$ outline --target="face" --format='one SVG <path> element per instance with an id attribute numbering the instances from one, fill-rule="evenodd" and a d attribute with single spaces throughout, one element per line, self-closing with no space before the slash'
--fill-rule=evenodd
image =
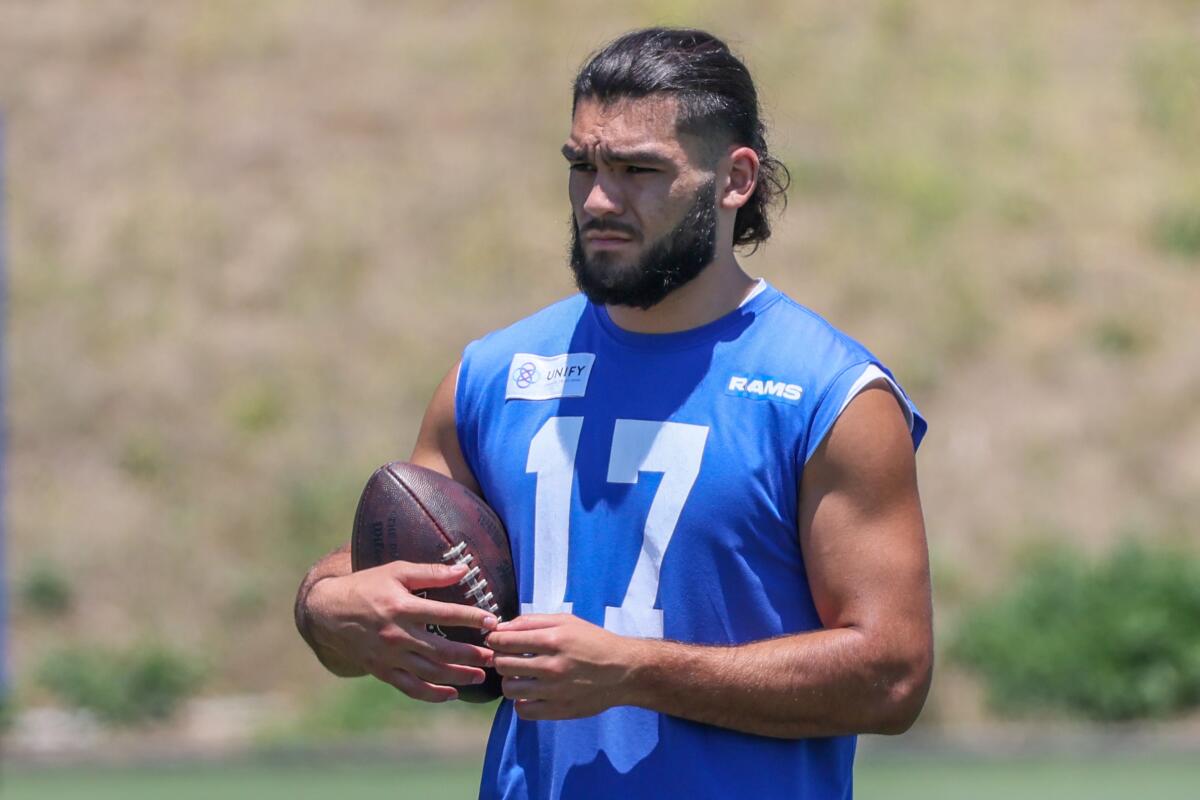
<path id="1" fill-rule="evenodd" d="M 676 134 L 676 107 L 673 98 L 657 97 L 602 104 L 593 100 L 581 100 L 576 109 L 571 134 L 562 151 L 570 164 L 570 194 L 573 211 L 571 263 L 578 287 L 594 302 L 650 308 L 675 289 L 696 277 L 714 258 L 717 233 L 716 184 L 712 170 L 704 167 L 699 140 Z"/>

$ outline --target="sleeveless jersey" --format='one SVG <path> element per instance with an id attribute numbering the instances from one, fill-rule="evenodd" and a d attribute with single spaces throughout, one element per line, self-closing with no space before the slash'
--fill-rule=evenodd
<path id="1" fill-rule="evenodd" d="M 810 593 L 798 538 L 798 491 L 804 466 L 853 395 L 875 376 L 887 377 L 905 410 L 916 448 L 927 425 L 888 372 L 867 349 L 768 285 L 736 310 L 702 327 L 675 334 L 637 334 L 617 327 L 604 309 L 577 294 L 471 344 L 464 351 L 456 391 L 456 425 L 461 449 L 486 498 L 508 528 L 523 613 L 569 612 L 619 634 L 715 645 L 734 645 L 822 627 Z M 787 797 L 811 800 L 849 797 L 856 738 L 851 736 L 786 740 L 746 734 L 633 707 L 617 707 L 583 720 L 521 721 L 505 699 L 497 711 L 486 753 L 481 790 L 482 798 Z"/>

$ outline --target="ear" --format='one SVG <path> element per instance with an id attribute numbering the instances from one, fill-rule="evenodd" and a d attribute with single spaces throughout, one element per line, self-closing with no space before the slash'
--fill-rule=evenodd
<path id="1" fill-rule="evenodd" d="M 726 165 L 724 185 L 720 188 L 719 207 L 736 210 L 746 204 L 752 195 L 757 184 L 760 162 L 757 153 L 749 147 L 740 146 L 731 150 L 724 160 Z"/>

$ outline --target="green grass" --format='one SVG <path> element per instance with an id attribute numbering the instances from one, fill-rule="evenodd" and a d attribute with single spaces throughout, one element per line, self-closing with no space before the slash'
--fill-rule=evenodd
<path id="1" fill-rule="evenodd" d="M 174 800 L 246 799 L 253 800 L 317 800 L 385 797 L 392 798 L 473 798 L 477 795 L 480 765 L 478 761 L 451 763 L 425 762 L 414 764 L 365 765 L 316 767 L 305 764 L 246 764 L 137 769 L 82 769 L 39 770 L 5 769 L 1 793 L 6 800 L 68 800 L 81 797 L 90 800 L 133 800 L 167 798 Z"/>
<path id="2" fill-rule="evenodd" d="M 5 800 L 68 800 L 72 798 L 133 800 L 168 797 L 178 800 L 209 798 L 266 800 L 340 797 L 346 799 L 373 797 L 451 799 L 476 797 L 479 761 L 469 760 L 456 762 L 318 767 L 308 764 L 220 765 L 146 769 L 6 769 L 2 786 Z M 1022 798 L 1026 800 L 1101 800 L 1134 797 L 1168 800 L 1194 798 L 1200 777 L 1196 758 L 1160 756 L 1045 760 L 1024 759 L 984 760 L 866 755 L 861 757 L 856 773 L 856 797 L 863 799 L 926 800 L 969 798 L 980 800 Z"/>
<path id="3" fill-rule="evenodd" d="M 958 800 L 963 797 L 972 800 L 1111 800 L 1142 797 L 1158 800 L 1192 800 L 1200 783 L 1200 769 L 1195 758 L 1158 756 L 1097 758 L 975 760 L 971 759 L 878 757 L 861 759 L 856 772 L 856 797 L 862 800 L 885 798 L 891 800 Z"/>

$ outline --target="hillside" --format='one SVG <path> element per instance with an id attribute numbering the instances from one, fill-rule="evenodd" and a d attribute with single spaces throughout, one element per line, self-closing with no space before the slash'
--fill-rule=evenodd
<path id="1" fill-rule="evenodd" d="M 1097 552 L 1124 535 L 1196 543 L 1200 532 L 1200 4 L 1183 0 L 1131 3 L 762 2 L 754 13 L 716 2 L 612 3 L 586 16 L 551 2 L 437 4 L 269 2 L 150 3 L 0 2 L 0 109 L 4 110 L 10 267 L 8 546 L 17 691 L 36 699 L 32 676 L 40 659 L 66 639 L 95 644 L 161 638 L 204 658 L 212 694 L 285 690 L 298 699 L 330 684 L 290 627 L 291 593 L 308 563 L 346 537 L 358 489 L 376 465 L 408 454 L 425 401 L 466 342 L 573 290 L 564 260 L 568 212 L 560 145 L 568 127 L 570 78 L 588 52 L 624 29 L 659 22 L 695 24 L 725 36 L 748 61 L 769 114 L 773 147 L 795 179 L 774 239 L 743 263 L 872 347 L 894 370 L 932 424 L 918 460 L 943 630 L 964 604 L 1005 583 L 1031 544 L 1064 540 Z M 963 679 L 940 675 L 928 718 L 969 720 L 979 713 Z M 22 604 L 31 576 L 48 572 L 69 586 L 69 608 L 50 616 Z"/>

